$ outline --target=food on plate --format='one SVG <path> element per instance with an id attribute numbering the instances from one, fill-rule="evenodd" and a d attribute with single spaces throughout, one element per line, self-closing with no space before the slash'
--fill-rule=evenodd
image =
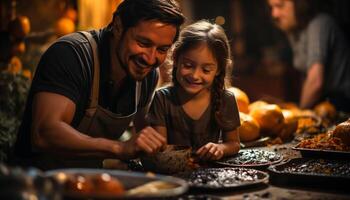
<path id="1" fill-rule="evenodd" d="M 87 175 L 79 174 L 72 174 L 68 175 L 64 183 L 66 192 L 73 194 L 91 196 L 118 196 L 124 194 L 125 190 L 122 184 L 117 178 L 113 177 L 107 173 L 100 174 Z"/>
<path id="2" fill-rule="evenodd" d="M 251 116 L 241 112 L 238 114 L 240 115 L 240 119 L 241 125 L 238 129 L 238 131 L 241 143 L 242 142 L 246 142 L 250 141 L 255 140 L 260 137 L 260 127 L 257 121 L 252 117 Z"/>
<path id="3" fill-rule="evenodd" d="M 317 159 L 312 159 L 302 162 L 296 162 L 292 160 L 291 162 L 286 164 L 286 167 L 283 168 L 283 172 L 288 173 L 292 173 L 314 175 L 329 176 L 333 176 L 350 177 L 350 164 L 348 161 L 342 160 L 337 160 Z"/>
<path id="4" fill-rule="evenodd" d="M 193 187 L 206 188 L 219 188 L 219 189 L 232 187 L 236 187 L 253 184 L 260 183 L 267 180 L 268 176 L 266 173 L 253 169 L 233 167 L 228 168 L 205 168 L 197 170 L 191 173 L 188 180 L 189 184 Z"/>
<path id="5" fill-rule="evenodd" d="M 349 146 L 350 144 L 350 117 L 348 120 L 337 125 L 333 132 L 333 135 L 336 137 L 340 138 L 343 143 Z"/>
<path id="6" fill-rule="evenodd" d="M 154 154 L 150 155 L 146 155 L 141 157 L 141 161 L 142 165 L 146 171 L 150 171 L 165 174 L 174 174 L 189 171 L 196 167 L 193 159 L 191 158 L 192 154 L 192 150 L 189 146 L 179 145 L 167 145 L 164 151 L 158 152 Z"/>
<path id="7" fill-rule="evenodd" d="M 275 163 L 276 163 L 282 160 L 282 156 L 280 154 L 270 151 L 263 150 L 259 149 L 244 149 L 239 151 L 239 152 L 236 156 L 224 158 L 223 160 L 218 161 L 218 163 L 230 166 L 242 166 L 240 167 L 249 166 L 260 166 L 269 165 Z"/>
<path id="8" fill-rule="evenodd" d="M 342 142 L 340 138 L 336 137 L 334 137 L 332 131 L 328 132 L 319 134 L 314 137 L 310 139 L 305 139 L 300 142 L 297 146 L 298 148 L 317 149 L 325 150 L 344 151 L 350 151 L 350 147 Z"/>
<path id="9" fill-rule="evenodd" d="M 158 194 L 164 192 L 165 192 L 170 189 L 172 189 L 178 187 L 178 185 L 171 183 L 163 181 L 152 181 L 147 183 L 136 187 L 131 189 L 126 192 L 126 195 L 136 196 L 154 194 Z"/>

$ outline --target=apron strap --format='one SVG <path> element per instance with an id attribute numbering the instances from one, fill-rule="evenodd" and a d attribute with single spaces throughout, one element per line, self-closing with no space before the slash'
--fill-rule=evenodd
<path id="1" fill-rule="evenodd" d="M 99 90 L 100 69 L 99 56 L 98 51 L 98 47 L 96 42 L 91 33 L 86 31 L 82 31 L 79 33 L 82 33 L 88 40 L 90 44 L 92 50 L 93 56 L 93 66 L 94 70 L 93 77 L 92 85 L 91 89 L 90 102 L 89 108 L 96 108 L 98 104 Z"/>
<path id="2" fill-rule="evenodd" d="M 142 83 L 141 81 L 137 81 L 136 84 L 136 89 L 135 87 L 136 92 L 135 95 L 135 110 L 137 113 L 137 107 L 139 103 L 141 95 L 141 89 Z"/>
<path id="3" fill-rule="evenodd" d="M 98 104 L 99 90 L 100 69 L 100 66 L 98 54 L 98 47 L 96 42 L 92 35 L 89 32 L 85 31 L 80 31 L 88 40 L 91 46 L 93 54 L 93 62 L 94 72 L 91 90 L 90 101 L 89 108 L 96 108 Z M 137 81 L 136 84 L 135 104 L 135 111 L 137 111 L 137 107 L 139 103 L 141 95 L 142 83 L 141 81 Z"/>

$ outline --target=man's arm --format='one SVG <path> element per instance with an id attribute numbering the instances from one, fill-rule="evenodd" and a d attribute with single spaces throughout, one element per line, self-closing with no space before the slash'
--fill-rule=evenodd
<path id="1" fill-rule="evenodd" d="M 69 156 L 88 156 L 86 155 L 102 157 L 113 156 L 122 157 L 124 152 L 123 153 L 122 143 L 102 138 L 93 138 L 81 133 L 72 127 L 70 125 L 74 115 L 76 107 L 75 108 L 75 103 L 68 98 L 62 95 L 48 92 L 40 92 L 35 95 L 33 102 L 33 121 L 31 129 L 32 139 L 32 143 L 34 147 L 42 151 L 61 154 Z"/>
<path id="2" fill-rule="evenodd" d="M 105 157 L 115 157 L 121 159 L 129 159 L 135 157 L 137 152 L 142 151 L 149 153 L 153 153 L 161 148 L 165 143 L 165 139 L 152 128 L 148 127 L 143 128 L 139 133 L 126 142 L 120 142 L 102 138 L 94 138 L 84 134 L 71 127 L 70 124 L 73 118 L 75 111 L 75 104 L 68 98 L 58 94 L 46 92 L 41 92 L 35 95 L 33 103 L 33 110 L 32 139 L 33 146 L 39 150 L 63 155 L 68 156 L 90 156 L 107 158 Z"/>
<path id="3" fill-rule="evenodd" d="M 321 63 L 314 63 L 309 69 L 305 80 L 303 84 L 301 95 L 300 103 L 300 107 L 303 108 L 310 108 L 316 104 L 319 99 L 320 99 L 324 80 L 323 81 L 324 67 Z"/>

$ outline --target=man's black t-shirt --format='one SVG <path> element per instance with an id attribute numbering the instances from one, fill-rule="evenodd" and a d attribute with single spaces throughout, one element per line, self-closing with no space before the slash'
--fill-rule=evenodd
<path id="1" fill-rule="evenodd" d="M 71 124 L 75 128 L 78 126 L 89 104 L 89 100 L 93 76 L 93 57 L 91 48 L 87 39 L 80 33 L 74 33 L 61 38 L 51 46 L 42 56 L 37 68 L 31 87 L 27 101 L 22 122 L 17 137 L 14 150 L 15 156 L 24 157 L 29 157 L 33 155 L 33 150 L 31 146 L 31 138 L 30 134 L 32 119 L 32 105 L 34 95 L 39 92 L 50 92 L 62 95 L 72 100 L 76 106 L 75 114 Z M 115 113 L 119 113 L 122 115 L 129 112 L 134 107 L 135 81 L 128 77 L 123 82 L 123 86 L 118 93 L 122 94 L 120 97 L 111 101 L 109 97 L 113 96 L 109 93 L 109 87 L 111 87 L 111 81 L 109 80 L 110 66 L 110 33 L 105 29 L 94 31 L 90 31 L 98 44 L 100 63 L 100 84 L 99 105 L 109 109 Z M 158 77 L 156 70 L 152 70 L 142 82 L 142 87 L 140 101 L 137 108 L 145 107 L 151 99 L 157 83 Z"/>

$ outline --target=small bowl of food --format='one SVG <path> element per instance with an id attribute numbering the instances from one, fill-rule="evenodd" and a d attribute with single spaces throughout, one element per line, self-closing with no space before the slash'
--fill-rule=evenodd
<path id="1" fill-rule="evenodd" d="M 167 145 L 164 150 L 151 155 L 146 155 L 141 157 L 141 162 L 145 170 L 163 174 L 175 174 L 190 171 L 194 169 L 195 167 L 192 156 L 192 148 L 188 146 L 182 145 Z"/>

